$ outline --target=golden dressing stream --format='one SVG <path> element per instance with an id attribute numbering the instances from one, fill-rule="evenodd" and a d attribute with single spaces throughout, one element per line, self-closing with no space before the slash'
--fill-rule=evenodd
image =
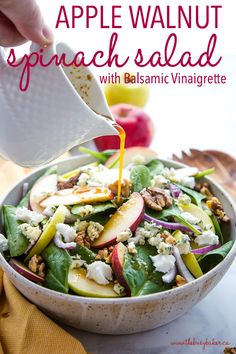
<path id="1" fill-rule="evenodd" d="M 114 126 L 117 130 L 119 132 L 120 142 L 120 152 L 119 169 L 118 187 L 117 201 L 119 202 L 121 197 L 121 193 L 122 177 L 123 166 L 125 149 L 125 142 L 126 134 L 123 128 L 120 126 L 116 124 L 114 124 Z"/>

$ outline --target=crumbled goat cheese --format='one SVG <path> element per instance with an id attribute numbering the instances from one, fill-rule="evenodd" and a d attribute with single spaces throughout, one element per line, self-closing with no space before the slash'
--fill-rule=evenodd
<path id="1" fill-rule="evenodd" d="M 136 156 L 135 154 L 131 160 L 134 165 L 144 165 L 145 163 L 145 157 L 143 155 L 137 154 Z"/>
<path id="2" fill-rule="evenodd" d="M 47 206 L 44 210 L 43 213 L 44 216 L 48 217 L 48 218 L 53 216 L 56 210 L 56 207 L 52 205 Z"/>
<path id="3" fill-rule="evenodd" d="M 181 240 L 177 241 L 176 245 L 181 255 L 183 254 L 187 254 L 191 252 L 191 246 L 189 240 L 190 242 L 189 236 L 185 234 L 182 234 L 181 236 Z"/>
<path id="4" fill-rule="evenodd" d="M 209 230 L 205 231 L 203 231 L 202 235 L 197 236 L 194 241 L 200 246 L 209 245 L 218 245 L 219 243 L 219 238 L 213 231 Z"/>
<path id="5" fill-rule="evenodd" d="M 90 240 L 93 241 L 99 237 L 104 228 L 102 225 L 96 222 L 90 221 L 87 229 L 87 233 Z"/>
<path id="6" fill-rule="evenodd" d="M 86 205 L 81 207 L 80 206 L 79 213 L 79 217 L 83 218 L 87 216 L 91 215 L 94 209 L 92 205 Z"/>
<path id="7" fill-rule="evenodd" d="M 188 188 L 193 189 L 194 189 L 195 185 L 195 179 L 194 177 L 190 177 L 186 176 L 181 178 L 177 181 L 177 182 L 182 185 Z"/>
<path id="8" fill-rule="evenodd" d="M 24 223 L 19 225 L 19 229 L 24 236 L 29 240 L 31 244 L 33 244 L 37 241 L 40 236 L 42 232 L 39 226 L 31 226 L 31 225 L 27 223 Z"/>
<path id="9" fill-rule="evenodd" d="M 192 225 L 194 225 L 199 224 L 200 220 L 201 219 L 199 219 L 190 213 L 186 212 L 182 212 L 181 215 L 181 217 L 185 219 L 185 221 L 186 221 Z"/>
<path id="10" fill-rule="evenodd" d="M 160 254 L 162 255 L 150 256 L 150 258 L 151 258 L 156 271 L 162 272 L 165 273 L 169 272 L 174 266 L 176 260 L 174 256 L 172 255 L 164 255 Z"/>
<path id="11" fill-rule="evenodd" d="M 71 265 L 71 269 L 77 268 L 81 268 L 82 266 L 86 264 L 86 262 L 85 261 L 81 259 L 81 256 L 77 254 L 77 255 L 71 257 L 72 261 Z"/>
<path id="12" fill-rule="evenodd" d="M 181 193 L 178 199 L 178 203 L 182 204 L 183 205 L 189 205 L 191 202 L 191 198 L 186 194 L 182 193 L 182 195 Z"/>
<path id="13" fill-rule="evenodd" d="M 63 236 L 65 243 L 70 242 L 74 241 L 74 240 L 76 236 L 76 230 L 68 225 L 62 223 L 58 223 L 56 226 L 57 231 Z"/>
<path id="14" fill-rule="evenodd" d="M 155 225 L 157 224 L 147 222 L 145 221 L 143 227 L 139 227 L 136 229 L 135 236 L 129 239 L 128 242 L 133 242 L 136 244 L 144 245 L 145 243 L 145 239 L 148 239 L 157 235 L 162 227 Z"/>
<path id="15" fill-rule="evenodd" d="M 45 217 L 45 216 L 36 212 L 28 210 L 27 208 L 23 207 L 21 208 L 17 208 L 16 211 L 16 216 L 17 220 L 19 220 L 32 225 L 32 226 L 36 226 L 41 222 L 42 222 Z"/>
<path id="16" fill-rule="evenodd" d="M 173 253 L 173 246 L 170 244 L 166 243 L 162 241 L 162 243 L 161 241 L 158 247 L 158 253 L 164 255 L 169 255 Z"/>
<path id="17" fill-rule="evenodd" d="M 128 240 L 132 237 L 132 233 L 130 229 L 128 229 L 124 231 L 119 233 L 116 240 L 118 242 L 124 242 Z"/>
<path id="18" fill-rule="evenodd" d="M 128 245 L 128 252 L 131 254 L 136 254 L 137 252 L 137 250 L 134 242 L 130 242 Z"/>
<path id="19" fill-rule="evenodd" d="M 8 240 L 3 236 L 5 235 L 0 234 L 0 252 L 4 252 L 8 250 Z"/>
<path id="20" fill-rule="evenodd" d="M 81 173 L 81 175 L 80 175 L 78 180 L 77 185 L 81 187 L 85 187 L 87 184 L 90 178 L 89 174 L 88 174 L 84 172 L 85 173 Z"/>
<path id="21" fill-rule="evenodd" d="M 153 187 L 157 187 L 159 188 L 165 186 L 168 182 L 168 181 L 165 177 L 161 175 L 158 175 L 154 177 L 151 181 L 151 186 Z"/>
<path id="22" fill-rule="evenodd" d="M 96 184 L 100 186 L 107 187 L 112 184 L 116 182 L 118 177 L 119 171 L 117 168 L 111 169 L 107 169 L 106 167 L 106 169 L 97 173 L 90 179 L 89 184 L 90 186 Z M 125 180 L 130 181 L 130 171 L 126 170 L 123 170 L 122 176 L 122 180 Z"/>
<path id="23" fill-rule="evenodd" d="M 116 283 L 113 288 L 114 291 L 119 295 L 124 295 L 125 291 L 125 288 L 121 285 L 118 283 Z"/>
<path id="24" fill-rule="evenodd" d="M 148 243 L 152 246 L 154 246 L 158 248 L 159 244 L 161 243 L 163 239 L 161 238 L 161 234 L 157 234 L 157 235 L 152 237 L 148 239 Z"/>
<path id="25" fill-rule="evenodd" d="M 110 283 L 108 282 L 112 280 L 112 268 L 107 264 L 101 261 L 96 261 L 88 265 L 87 266 L 87 278 L 91 279 L 98 283 L 98 284 L 105 285 Z"/>
<path id="26" fill-rule="evenodd" d="M 164 168 L 163 173 L 162 171 L 163 176 L 172 182 L 181 184 L 182 185 L 189 188 L 193 189 L 195 185 L 195 181 L 194 177 L 182 175 L 179 174 L 176 169 L 172 168 Z"/>
<path id="27" fill-rule="evenodd" d="M 74 225 L 74 230 L 75 228 L 76 232 L 86 231 L 88 227 L 89 223 L 87 221 L 83 221 L 77 220 Z"/>

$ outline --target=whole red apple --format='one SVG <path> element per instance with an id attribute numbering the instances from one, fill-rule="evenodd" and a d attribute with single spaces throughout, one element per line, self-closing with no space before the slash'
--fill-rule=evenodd
<path id="1" fill-rule="evenodd" d="M 148 147 L 151 143 L 153 137 L 154 129 L 152 121 L 150 117 L 141 109 L 135 106 L 127 104 L 116 104 L 118 105 L 111 106 L 110 109 L 116 122 L 125 130 L 126 134 L 126 142 L 125 147 L 142 146 Z M 99 151 L 110 149 L 119 149 L 120 141 L 118 136 L 103 136 L 95 139 L 95 143 Z"/>

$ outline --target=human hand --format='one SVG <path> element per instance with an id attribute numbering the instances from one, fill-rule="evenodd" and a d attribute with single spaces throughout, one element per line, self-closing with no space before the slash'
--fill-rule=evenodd
<path id="1" fill-rule="evenodd" d="M 6 47 L 10 47 L 19 45 L 29 40 L 30 40 L 42 46 L 50 44 L 53 40 L 53 36 L 51 31 L 49 27 L 45 25 L 41 12 L 35 0 L 0 0 L 0 46 Z"/>

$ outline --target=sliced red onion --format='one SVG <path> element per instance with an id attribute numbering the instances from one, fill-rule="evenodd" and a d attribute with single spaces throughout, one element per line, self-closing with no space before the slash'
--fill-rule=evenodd
<path id="1" fill-rule="evenodd" d="M 175 199 L 179 198 L 179 197 L 182 193 L 182 192 L 179 187 L 176 186 L 172 184 L 170 184 L 170 191 L 173 198 Z"/>
<path id="2" fill-rule="evenodd" d="M 57 247 L 60 248 L 70 250 L 74 249 L 76 247 L 76 243 L 74 242 L 69 242 L 67 243 L 63 242 L 61 234 L 58 232 L 57 232 L 54 238 L 54 242 Z"/>
<path id="3" fill-rule="evenodd" d="M 179 251 L 177 247 L 175 245 L 174 247 L 174 251 L 173 253 L 176 259 L 176 262 L 179 273 L 188 281 L 186 282 L 190 282 L 194 280 L 196 280 L 195 279 L 189 271 L 185 265 L 182 259 Z"/>
<path id="4" fill-rule="evenodd" d="M 29 183 L 24 183 L 22 189 L 22 198 L 24 198 L 28 192 L 29 190 Z"/>
<path id="5" fill-rule="evenodd" d="M 168 272 L 164 275 L 162 277 L 163 282 L 169 284 L 173 282 L 177 274 L 177 268 L 175 264 L 174 267 Z"/>
<path id="6" fill-rule="evenodd" d="M 192 253 L 196 254 L 201 255 L 205 254 L 211 251 L 220 247 L 220 244 L 216 245 L 216 244 L 214 245 L 206 246 L 201 248 L 195 249 L 192 250 Z"/>
<path id="7" fill-rule="evenodd" d="M 166 222 L 166 221 L 156 219 L 146 214 L 144 214 L 144 220 L 155 223 L 155 224 L 171 230 L 179 230 L 185 232 L 192 233 L 192 230 L 191 230 L 187 227 L 179 223 Z M 194 227 L 198 228 L 198 227 L 194 225 Z"/>

